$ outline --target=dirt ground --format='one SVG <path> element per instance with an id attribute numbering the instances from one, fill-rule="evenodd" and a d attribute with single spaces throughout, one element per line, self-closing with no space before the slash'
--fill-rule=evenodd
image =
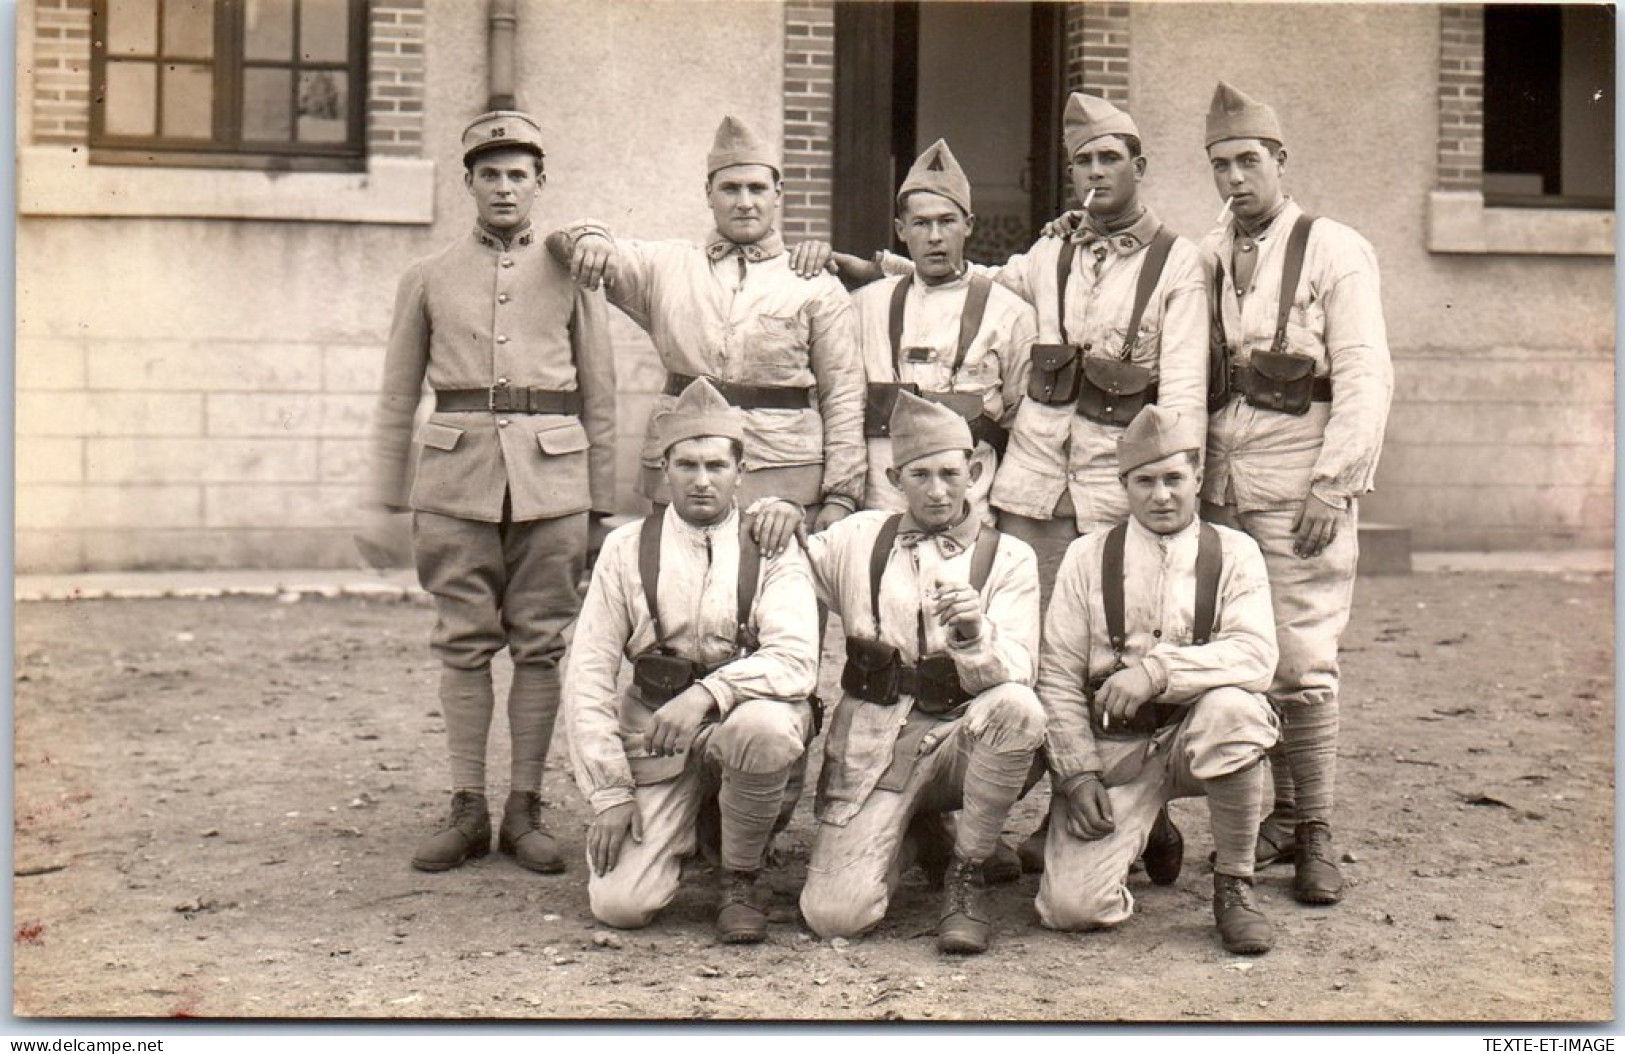
<path id="1" fill-rule="evenodd" d="M 1278 931 L 1275 951 L 1257 960 L 1225 955 L 1212 931 L 1205 805 L 1190 800 L 1175 807 L 1188 842 L 1184 875 L 1169 889 L 1135 878 L 1136 916 L 1114 932 L 1071 936 L 1041 929 L 1032 906 L 1036 876 L 994 890 L 997 936 L 986 956 L 946 960 L 933 951 L 936 897 L 914 872 L 879 931 L 861 941 L 820 942 L 798 922 L 794 907 L 810 838 L 810 801 L 777 843 L 776 926 L 764 946 L 722 947 L 711 937 L 711 876 L 691 867 L 677 902 L 647 931 L 609 934 L 588 915 L 582 864 L 563 877 L 534 876 L 497 854 L 442 876 L 413 872 L 406 860 L 446 804 L 443 731 L 426 640 L 432 614 L 421 602 L 283 597 L 21 603 L 16 609 L 14 1011 L 19 1016 L 1107 1021 L 1597 1021 L 1613 1016 L 1613 578 L 1586 575 L 1462 573 L 1362 579 L 1346 647 L 1338 841 L 1349 886 L 1342 906 L 1316 910 L 1290 900 L 1290 867 L 1265 871 L 1258 892 Z M 556 739 L 544 790 L 550 823 L 579 861 L 586 815 Z M 506 793 L 505 724 L 493 729 L 492 797 Z M 1042 795 L 1021 805 L 1010 827 L 1022 835 L 1036 823 Z"/>

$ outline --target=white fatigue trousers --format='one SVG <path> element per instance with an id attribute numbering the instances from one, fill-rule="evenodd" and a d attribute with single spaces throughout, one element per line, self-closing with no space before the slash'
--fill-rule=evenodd
<path id="1" fill-rule="evenodd" d="M 588 892 L 591 911 L 597 920 L 620 929 L 644 927 L 674 898 L 679 885 L 682 859 L 696 851 L 695 822 L 704 801 L 725 794 L 731 773 L 775 773 L 789 768 L 801 758 L 811 729 L 811 712 L 807 704 L 758 699 L 737 703 L 722 722 L 702 728 L 688 751 L 688 762 L 677 778 L 636 787 L 634 801 L 644 830 L 641 844 L 627 837 L 615 868 L 600 877 L 588 865 Z M 724 831 L 724 841 L 734 841 L 742 853 L 764 854 L 774 828 L 771 817 L 758 831 Z M 723 809 L 725 825 L 729 810 Z"/>
<path id="2" fill-rule="evenodd" d="M 901 858 L 901 844 L 914 813 L 959 810 L 967 798 L 981 791 L 974 780 L 966 782 L 973 750 L 1019 756 L 1027 768 L 1044 737 L 1044 712 L 1030 688 L 1006 683 L 982 693 L 970 702 L 963 717 L 938 727 L 934 747 L 919 759 L 902 791 L 873 790 L 859 812 L 844 826 L 818 824 L 799 907 L 809 926 L 822 937 L 857 936 L 881 922 L 907 862 Z M 1006 734 L 983 737 L 994 711 L 998 711 Z M 991 851 L 998 834 L 997 828 L 983 838 L 990 844 L 977 847 L 981 858 Z M 1017 791 L 1008 791 L 1003 807 L 1006 813 Z M 960 831 L 960 847 L 970 832 Z"/>
<path id="3" fill-rule="evenodd" d="M 1065 797 L 1057 793 L 1052 800 L 1044 869 L 1036 902 L 1042 924 L 1056 930 L 1086 930 L 1114 926 L 1132 915 L 1134 900 L 1126 884 L 1132 863 L 1142 855 L 1159 809 L 1173 798 L 1204 796 L 1204 781 L 1237 772 L 1257 763 L 1278 738 L 1278 720 L 1262 696 L 1229 686 L 1212 690 L 1198 697 L 1180 723 L 1159 731 L 1155 736 L 1097 737 L 1115 826 L 1113 832 L 1098 840 L 1083 840 L 1069 833 Z"/>

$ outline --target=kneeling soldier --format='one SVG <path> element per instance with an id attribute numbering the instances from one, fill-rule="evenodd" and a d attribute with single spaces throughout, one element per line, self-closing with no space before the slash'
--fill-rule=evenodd
<path id="1" fill-rule="evenodd" d="M 1053 929 L 1076 930 L 1113 926 L 1129 917 L 1134 903 L 1126 883 L 1131 865 L 1144 849 L 1159 811 L 1170 798 L 1207 795 L 1216 852 L 1213 909 L 1223 946 L 1235 954 L 1262 954 L 1272 946 L 1271 924 L 1252 904 L 1253 842 L 1260 821 L 1265 775 L 1259 763 L 1278 737 L 1278 721 L 1263 696 L 1277 663 L 1277 648 L 1265 563 L 1256 543 L 1239 531 L 1203 524 L 1195 519 L 1203 430 L 1193 414 L 1152 405 L 1142 410 L 1119 441 L 1118 459 L 1132 517 L 1125 525 L 1085 535 L 1068 548 L 1045 620 L 1038 690 L 1048 719 L 1047 748 L 1056 788 L 1037 908 L 1042 922 Z"/>
<path id="2" fill-rule="evenodd" d="M 706 380 L 693 382 L 657 424 L 672 503 L 662 512 L 614 531 L 604 545 L 578 622 L 568 664 L 570 737 L 577 782 L 596 814 L 587 836 L 590 906 L 595 918 L 613 927 L 636 928 L 647 924 L 677 893 L 682 858 L 694 852 L 696 819 L 709 797 L 720 805 L 722 874 L 717 933 L 725 943 L 754 943 L 766 938 L 768 890 L 759 876 L 791 773 L 814 729 L 808 698 L 816 686 L 817 618 L 814 588 L 805 557 L 793 543 L 764 561 L 734 504 L 734 494 L 743 470 L 742 420 Z M 623 656 L 633 663 L 634 679 L 623 693 L 616 688 Z"/>
<path id="3" fill-rule="evenodd" d="M 832 718 L 816 803 L 817 826 L 800 907 L 809 926 L 822 937 L 860 935 L 880 922 L 906 865 L 905 834 L 911 829 L 940 830 L 937 814 L 961 810 L 949 861 L 945 847 L 935 863 L 947 873 L 937 947 L 944 953 L 985 952 L 991 929 L 974 878 L 994 847 L 1010 809 L 1026 783 L 1045 729 L 1042 710 L 1032 690 L 1038 639 L 1038 582 L 1031 548 L 982 524 L 966 499 L 983 466 L 972 460 L 973 438 L 963 417 L 946 407 L 902 391 L 890 419 L 895 466 L 888 471 L 907 501 L 907 513 L 861 512 L 811 537 L 808 547 L 821 597 L 841 616 L 847 633 L 847 660 L 842 679 L 843 696 Z M 781 504 L 767 514 L 795 521 Z"/>

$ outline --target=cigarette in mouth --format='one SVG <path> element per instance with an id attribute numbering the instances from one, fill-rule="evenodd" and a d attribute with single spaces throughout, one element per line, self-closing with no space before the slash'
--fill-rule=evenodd
<path id="1" fill-rule="evenodd" d="M 1226 198 L 1220 212 L 1215 221 L 1215 225 L 1222 225 L 1227 221 L 1231 214 L 1231 208 L 1233 200 L 1233 195 Z"/>
<path id="2" fill-rule="evenodd" d="M 1097 192 L 1097 188 L 1090 188 L 1085 195 L 1082 205 L 1084 211 L 1088 209 Z"/>

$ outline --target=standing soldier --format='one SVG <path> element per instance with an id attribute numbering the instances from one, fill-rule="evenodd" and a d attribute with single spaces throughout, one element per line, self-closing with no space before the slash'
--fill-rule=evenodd
<path id="1" fill-rule="evenodd" d="M 855 510 L 863 498 L 864 454 L 862 427 L 863 384 L 850 298 L 834 276 L 801 279 L 790 269 L 775 221 L 782 195 L 779 154 L 739 119 L 729 116 L 722 121 L 707 161 L 706 193 L 716 227 L 704 244 L 613 239 L 599 224 L 581 223 L 548 236 L 549 249 L 590 289 L 606 283 L 608 299 L 648 332 L 668 374 L 659 412 L 696 377 L 708 377 L 730 403 L 742 409 L 751 462 L 741 483 L 740 500 L 744 506 L 763 495 L 787 496 L 808 508 L 811 528 L 819 530 Z M 667 500 L 660 473 L 658 437 L 652 423 L 643 451 L 638 493 L 658 503 Z"/>
<path id="2" fill-rule="evenodd" d="M 1263 697 L 1277 656 L 1265 563 L 1255 542 L 1242 533 L 1196 521 L 1203 428 L 1199 415 L 1149 405 L 1124 433 L 1118 451 L 1123 487 L 1132 515 L 1129 523 L 1079 539 L 1068 550 L 1045 622 L 1038 690 L 1048 718 L 1047 754 L 1056 785 L 1037 909 L 1044 925 L 1065 930 L 1111 927 L 1130 917 L 1134 902 L 1126 882 L 1131 864 L 1144 848 L 1160 809 L 1173 797 L 1205 795 L 1209 801 L 1215 857 L 1213 910 L 1224 948 L 1236 954 L 1261 954 L 1272 946 L 1271 925 L 1252 903 L 1253 843 L 1262 810 L 1263 757 L 1277 739 L 1277 720 Z"/>
<path id="3" fill-rule="evenodd" d="M 976 443 L 973 455 L 981 476 L 969 491 L 977 518 L 992 523 L 988 495 L 1020 393 L 1014 382 L 1036 334 L 1035 312 L 1016 295 L 966 266 L 963 249 L 975 226 L 970 183 L 945 142 L 939 139 L 917 159 L 898 192 L 895 226 L 914 263 L 913 276 L 899 275 L 871 284 L 854 296 L 867 389 L 864 426 L 868 455 L 864 508 L 901 513 L 907 502 L 887 474 L 893 465 L 888 423 L 897 392 L 905 389 L 949 407 L 966 419 Z"/>
<path id="4" fill-rule="evenodd" d="M 412 267 L 400 282 L 374 423 L 372 450 L 374 501 L 388 512 L 413 511 L 412 545 L 421 584 L 434 597 L 437 619 L 430 646 L 441 660 L 440 701 L 446 725 L 454 793 L 449 824 L 419 846 L 411 861 L 419 870 L 445 871 L 490 851 L 491 827 L 486 798 L 485 755 L 494 702 L 490 660 L 506 645 L 514 665 L 507 707 L 512 744 L 511 787 L 500 828 L 498 846 L 532 871 L 563 872 L 565 861 L 540 819 L 539 791 L 559 700 L 558 664 L 565 648 L 562 634 L 579 609 L 578 584 L 588 543 L 589 519 L 614 511 L 614 378 L 603 300 L 574 287 L 569 272 L 546 254 L 528 218 L 545 178 L 539 128 L 528 115 L 498 110 L 476 119 L 463 134 L 465 182 L 479 220 L 472 233 Z M 359 538 L 364 551 L 378 548 L 389 531 L 383 516 L 373 516 Z M 434 390 L 434 412 L 413 436 L 413 422 L 425 379 Z"/>
<path id="5" fill-rule="evenodd" d="M 907 861 L 903 845 L 911 827 L 920 832 L 915 845 L 930 868 L 945 872 L 944 900 L 937 934 L 939 951 L 960 954 L 986 951 L 992 930 L 976 879 L 1027 779 L 1045 732 L 1042 710 L 1032 690 L 1038 634 L 1038 585 L 1030 548 L 977 519 L 966 497 L 982 469 L 972 458 L 973 438 L 962 415 L 903 391 L 897 396 L 890 427 L 896 466 L 887 471 L 906 498 L 906 513 L 865 511 L 810 539 L 809 552 L 821 597 L 840 614 L 848 636 L 842 698 L 832 717 L 815 809 L 818 820 L 800 907 L 810 927 L 822 937 L 856 936 L 880 923 Z M 799 513 L 780 503 L 764 512 L 764 542 L 771 552 Z M 960 817 L 951 849 L 937 844 L 935 815 L 957 809 Z M 928 861 L 923 843 L 930 843 L 940 854 Z"/>
<path id="6" fill-rule="evenodd" d="M 696 849 L 696 821 L 707 798 L 720 804 L 722 869 L 717 931 L 724 943 L 754 943 L 766 938 L 768 888 L 759 876 L 791 773 L 813 731 L 808 698 L 817 684 L 817 603 L 808 562 L 792 539 L 773 557 L 763 561 L 733 500 L 743 469 L 743 421 L 712 386 L 701 378 L 656 422 L 670 505 L 609 535 L 594 571 L 568 662 L 570 739 L 577 781 L 594 814 L 587 840 L 590 910 L 604 924 L 631 929 L 646 925 L 677 893 L 682 859 Z M 623 658 L 633 663 L 633 679 L 624 691 L 617 686 Z"/>
<path id="7" fill-rule="evenodd" d="M 1276 804 L 1258 836 L 1258 864 L 1294 859 L 1294 897 L 1305 904 L 1334 904 L 1341 898 L 1342 882 L 1331 841 L 1338 715 L 1338 644 L 1349 617 L 1357 560 L 1357 498 L 1372 488 L 1392 393 L 1392 373 L 1374 251 L 1364 237 L 1334 220 L 1310 217 L 1282 191 L 1286 153 L 1274 109 L 1221 82 L 1206 118 L 1206 147 L 1216 188 L 1234 219 L 1203 241 L 1213 279 L 1216 403 L 1209 429 L 1203 517 L 1244 530 L 1258 542 L 1268 566 L 1281 658 L 1269 697 L 1282 718 L 1283 734 L 1274 766 Z"/>

